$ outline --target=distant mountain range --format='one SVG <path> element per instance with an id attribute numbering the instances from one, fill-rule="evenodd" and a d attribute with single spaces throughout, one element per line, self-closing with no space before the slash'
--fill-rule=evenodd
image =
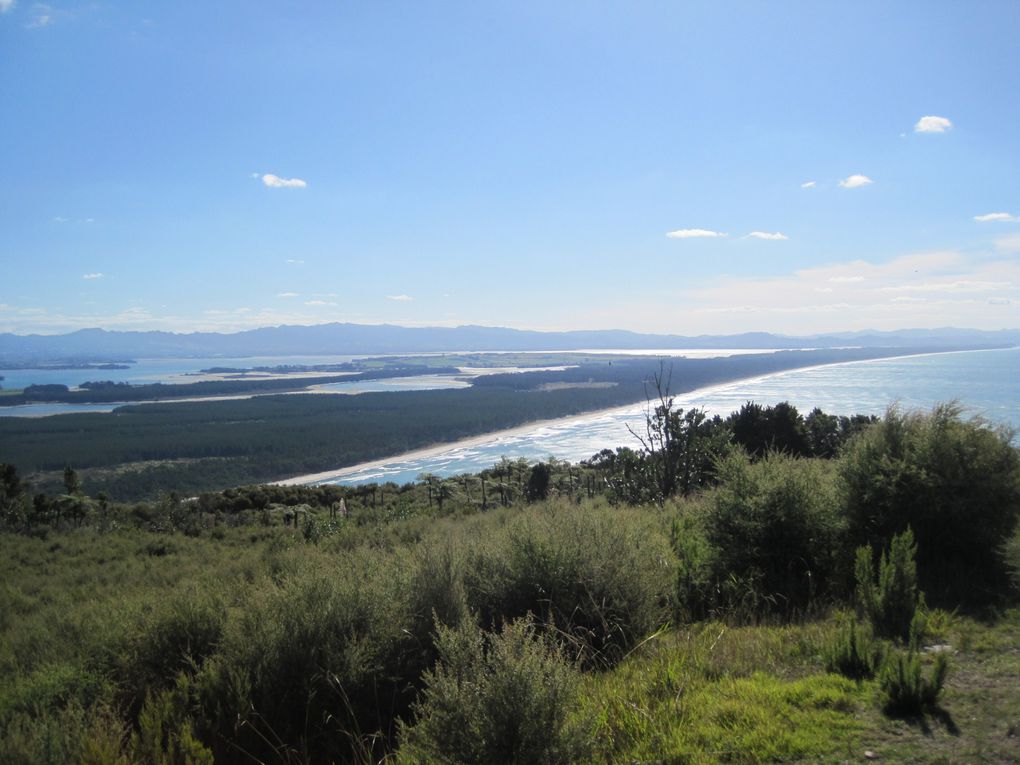
<path id="1" fill-rule="evenodd" d="M 625 350 L 733 348 L 762 349 L 787 348 L 827 348 L 847 346 L 882 347 L 949 347 L 1006 346 L 1020 344 L 1020 330 L 987 331 L 952 328 L 849 332 L 797 337 L 760 332 L 725 335 L 691 336 L 637 333 L 624 330 L 545 332 L 473 325 L 450 328 L 335 323 L 318 325 L 268 327 L 232 333 L 177 333 L 158 331 L 112 331 L 89 328 L 62 335 L 32 335 L 0 334 L 0 363 L 20 363 L 54 360 L 98 361 L 143 358 L 377 354 L 381 355 L 419 352 L 558 351 L 581 349 L 618 349 Z"/>

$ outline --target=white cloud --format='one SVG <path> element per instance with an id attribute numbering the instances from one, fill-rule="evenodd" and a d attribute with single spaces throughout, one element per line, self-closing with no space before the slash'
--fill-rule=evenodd
<path id="1" fill-rule="evenodd" d="M 397 295 L 390 295 L 386 296 L 388 300 L 404 302 L 411 301 L 414 299 L 412 297 L 405 294 L 401 294 Z"/>
<path id="2" fill-rule="evenodd" d="M 300 264 L 304 264 L 305 261 L 302 259 L 298 259 L 288 258 L 285 262 L 289 264 L 300 265 Z"/>
<path id="3" fill-rule="evenodd" d="M 277 293 L 277 297 L 284 298 L 289 298 L 298 297 L 300 293 L 292 292 L 285 292 L 281 293 Z"/>
<path id="4" fill-rule="evenodd" d="M 94 280 L 98 279 L 103 278 L 104 274 L 100 272 L 91 273 L 83 274 L 81 278 L 85 280 Z"/>
<path id="5" fill-rule="evenodd" d="M 840 181 L 838 186 L 849 189 L 862 187 L 873 183 L 872 179 L 864 175 L 858 174 L 854 174 Z"/>
<path id="6" fill-rule="evenodd" d="M 806 189 L 815 188 L 817 185 L 816 181 L 807 181 L 809 182 L 802 183 L 800 187 Z"/>
<path id="7" fill-rule="evenodd" d="M 709 238 L 726 237 L 727 234 L 710 230 L 700 229 L 681 229 L 676 231 L 667 232 L 666 236 L 669 238 L 679 239 L 696 238 Z"/>
<path id="8" fill-rule="evenodd" d="M 64 223 L 68 223 L 69 219 L 65 217 L 59 216 L 54 216 L 52 219 L 53 222 L 62 224 Z"/>
<path id="9" fill-rule="evenodd" d="M 15 0 L 0 0 L 0 13 L 6 13 L 12 9 L 16 4 Z"/>
<path id="10" fill-rule="evenodd" d="M 864 281 L 864 276 L 832 276 L 834 277 L 829 277 L 827 281 L 833 283 L 852 283 Z"/>
<path id="11" fill-rule="evenodd" d="M 978 222 L 990 222 L 994 221 L 1001 222 L 1014 222 L 1020 220 L 1017 216 L 1006 212 L 997 212 L 974 216 L 974 220 Z"/>
<path id="12" fill-rule="evenodd" d="M 275 188 L 304 188 L 308 185 L 305 180 L 298 178 L 292 178 L 288 179 L 280 177 L 270 173 L 262 175 L 262 182 L 266 187 Z"/>
<path id="13" fill-rule="evenodd" d="M 949 119 L 938 116 L 923 116 L 914 126 L 914 131 L 918 133 L 943 133 L 952 128 L 952 123 Z"/>
<path id="14" fill-rule="evenodd" d="M 338 304 L 330 301 L 320 300 L 315 300 L 305 301 L 303 305 L 312 306 L 335 306 Z"/>
<path id="15" fill-rule="evenodd" d="M 771 233 L 767 232 L 755 231 L 747 235 L 750 238 L 754 238 L 772 241 L 785 241 L 789 239 L 788 236 L 779 232 Z"/>

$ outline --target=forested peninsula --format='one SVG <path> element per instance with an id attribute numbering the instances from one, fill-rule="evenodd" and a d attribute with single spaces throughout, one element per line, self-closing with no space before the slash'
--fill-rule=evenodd
<path id="1" fill-rule="evenodd" d="M 857 348 L 781 352 L 698 359 L 616 358 L 585 363 L 562 370 L 482 375 L 467 389 L 365 393 L 355 396 L 290 394 L 237 400 L 124 406 L 111 413 L 68 414 L 42 418 L 0 418 L 0 460 L 16 465 L 21 473 L 43 488 L 59 485 L 62 468 L 72 466 L 95 488 L 125 499 L 153 498 L 166 491 L 192 493 L 340 468 L 537 421 L 569 416 L 647 400 L 654 376 L 667 369 L 670 392 L 680 393 L 719 383 L 816 365 L 908 355 L 912 349 Z M 309 384 L 305 381 L 229 381 L 221 385 L 257 386 Z M 122 385 L 87 392 L 118 399 Z M 138 386 L 144 394 L 156 389 L 188 389 L 184 386 Z M 205 391 L 223 393 L 220 383 L 197 383 Z"/>
<path id="2" fill-rule="evenodd" d="M 336 375 L 319 375 L 307 377 L 285 376 L 274 379 L 251 379 L 238 372 L 233 376 L 237 379 L 199 381 L 183 383 L 130 384 L 121 382 L 103 381 L 88 382 L 73 391 L 64 385 L 49 384 L 28 386 L 20 391 L 0 394 L 0 406 L 14 406 L 37 403 L 66 403 L 70 404 L 138 402 L 234 396 L 252 396 L 306 390 L 311 386 L 415 376 L 425 374 L 456 374 L 460 370 L 449 367 L 427 367 L 419 365 L 370 370 Z"/>

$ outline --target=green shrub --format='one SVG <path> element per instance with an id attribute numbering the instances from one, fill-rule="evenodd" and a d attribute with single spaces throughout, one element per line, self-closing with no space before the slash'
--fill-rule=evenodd
<path id="1" fill-rule="evenodd" d="M 667 618 L 674 566 L 667 538 L 658 519 L 647 511 L 613 509 L 603 506 L 574 506 L 563 501 L 533 508 L 514 517 L 502 528 L 486 527 L 483 539 L 474 540 L 466 556 L 465 583 L 469 605 L 478 613 L 485 628 L 495 628 L 503 622 L 532 614 L 542 628 L 554 633 L 567 651 L 584 662 L 601 664 L 617 660 L 627 648 L 658 627 Z"/>
<path id="2" fill-rule="evenodd" d="M 875 555 L 869 547 L 862 547 L 857 550 L 855 570 L 857 582 L 856 595 L 859 610 L 868 617 L 876 634 L 886 638 L 907 642 L 916 643 L 923 634 L 923 593 L 918 593 L 915 557 L 917 549 L 910 527 L 903 533 L 893 537 L 887 554 L 883 551 L 876 583 L 873 560 Z"/>
<path id="3" fill-rule="evenodd" d="M 712 581 L 715 550 L 708 541 L 702 528 L 688 512 L 675 517 L 671 525 L 670 538 L 674 553 L 677 559 L 674 592 L 673 615 L 677 623 L 696 621 L 706 618 L 717 601 L 717 590 Z"/>
<path id="4" fill-rule="evenodd" d="M 7 765 L 64 765 L 71 762 L 85 765 L 131 765 L 142 760 L 130 756 L 127 726 L 105 703 L 86 708 L 74 702 L 65 707 L 53 709 L 41 708 L 17 714 L 0 725 L 0 761 Z"/>
<path id="5" fill-rule="evenodd" d="M 901 715 L 915 715 L 936 707 L 947 677 L 949 668 L 948 659 L 944 653 L 936 654 L 935 661 L 929 676 L 924 675 L 919 654 L 914 649 L 906 652 L 898 651 L 888 657 L 882 670 L 880 681 L 884 709 L 888 714 Z"/>
<path id="6" fill-rule="evenodd" d="M 463 581 L 463 555 L 450 537 L 443 543 L 429 540 L 414 547 L 411 553 L 410 574 L 404 591 L 408 612 L 407 633 L 411 643 L 406 659 L 417 666 L 409 666 L 405 672 L 408 676 L 416 676 L 433 664 L 437 657 L 435 638 L 437 626 L 456 628 L 467 620 L 469 615 Z"/>
<path id="7" fill-rule="evenodd" d="M 1020 525 L 1019 523 L 1012 536 L 1004 543 L 1002 550 L 1002 556 L 1009 571 L 1013 583 L 1014 591 L 1020 591 Z"/>
<path id="8" fill-rule="evenodd" d="M 128 692 L 131 707 L 136 711 L 149 692 L 172 686 L 179 673 L 186 671 L 194 672 L 216 651 L 222 638 L 226 617 L 224 605 L 215 596 L 190 590 L 175 594 L 159 604 L 141 620 L 122 660 L 119 672 L 122 684 Z"/>
<path id="9" fill-rule="evenodd" d="M 828 592 L 838 563 L 837 555 L 843 524 L 837 509 L 834 480 L 829 464 L 815 460 L 802 460 L 770 453 L 758 463 L 750 464 L 745 456 L 735 455 L 726 459 L 719 467 L 720 484 L 707 498 L 704 524 L 707 540 L 715 551 L 713 577 L 718 588 L 731 590 L 727 598 L 754 603 L 755 607 L 778 608 L 787 612 L 808 606 L 813 599 Z"/>
<path id="10" fill-rule="evenodd" d="M 470 624 L 457 629 L 440 627 L 438 641 L 441 662 L 425 675 L 425 688 L 415 706 L 415 724 L 401 727 L 401 746 L 397 760 L 409 763 L 516 763 L 536 765 L 583 761 L 588 750 L 589 727 L 572 712 L 577 707 L 578 672 L 569 665 L 557 645 L 541 636 L 530 618 L 505 625 L 499 633 L 486 635 Z"/>
<path id="11" fill-rule="evenodd" d="M 213 754 L 195 736 L 192 720 L 189 714 L 193 705 L 190 683 L 183 674 L 171 688 L 153 693 L 148 696 L 139 716 L 137 732 L 132 737 L 132 749 L 136 761 L 160 765 L 213 765 Z"/>
<path id="12" fill-rule="evenodd" d="M 928 414 L 904 414 L 892 408 L 881 421 L 850 442 L 840 461 L 841 486 L 849 525 L 848 544 L 884 547 L 909 525 L 913 529 L 919 548 L 917 567 L 920 585 L 936 603 L 952 605 L 982 605 L 1001 595 L 1008 584 L 1007 568 L 997 552 L 1013 532 L 1020 514 L 1020 453 L 1011 445 L 1011 431 L 993 428 L 978 418 L 964 420 L 957 404 L 942 404 Z"/>
<path id="13" fill-rule="evenodd" d="M 858 626 L 856 620 L 851 619 L 848 623 L 841 627 L 826 650 L 826 671 L 837 673 L 853 680 L 871 679 L 881 667 L 884 654 L 881 643 L 874 641 L 869 631 Z"/>
<path id="14" fill-rule="evenodd" d="M 217 656 L 196 679 L 203 713 L 196 723 L 202 733 L 207 723 L 214 733 L 202 740 L 231 742 L 223 756 L 239 747 L 257 758 L 277 760 L 292 756 L 318 762 L 343 757 L 359 734 L 391 729 L 393 716 L 408 705 L 412 679 L 400 676 L 400 652 L 406 645 L 401 594 L 404 573 L 395 557 L 378 551 L 329 560 L 305 548 L 306 563 L 278 583 L 268 581 L 254 592 L 243 614 L 231 622 Z"/>
<path id="15" fill-rule="evenodd" d="M 10 719 L 21 713 L 28 714 L 44 710 L 78 707 L 85 710 L 109 693 L 108 681 L 96 672 L 78 665 L 63 663 L 46 664 L 36 671 L 21 677 L 17 677 L 0 690 L 0 728 Z"/>

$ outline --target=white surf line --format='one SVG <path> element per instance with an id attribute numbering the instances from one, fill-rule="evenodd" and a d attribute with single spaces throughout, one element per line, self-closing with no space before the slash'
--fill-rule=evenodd
<path id="1" fill-rule="evenodd" d="M 273 482 L 270 485 L 288 486 L 312 484 L 344 477 L 367 470 L 376 470 L 395 463 L 418 460 L 437 456 L 460 449 L 489 444 L 502 438 L 536 431 L 545 427 L 569 424 L 615 414 L 643 412 L 648 402 L 640 402 L 558 418 L 534 421 L 511 428 L 494 431 L 453 442 L 446 442 L 332 470 L 297 476 Z M 1009 350 L 1006 348 L 935 351 L 829 363 L 789 369 L 762 375 L 740 378 L 675 394 L 673 398 L 688 399 L 726 390 L 740 384 L 759 382 L 776 377 L 829 367 L 869 363 L 899 359 L 959 353 L 983 352 L 994 350 Z"/>

